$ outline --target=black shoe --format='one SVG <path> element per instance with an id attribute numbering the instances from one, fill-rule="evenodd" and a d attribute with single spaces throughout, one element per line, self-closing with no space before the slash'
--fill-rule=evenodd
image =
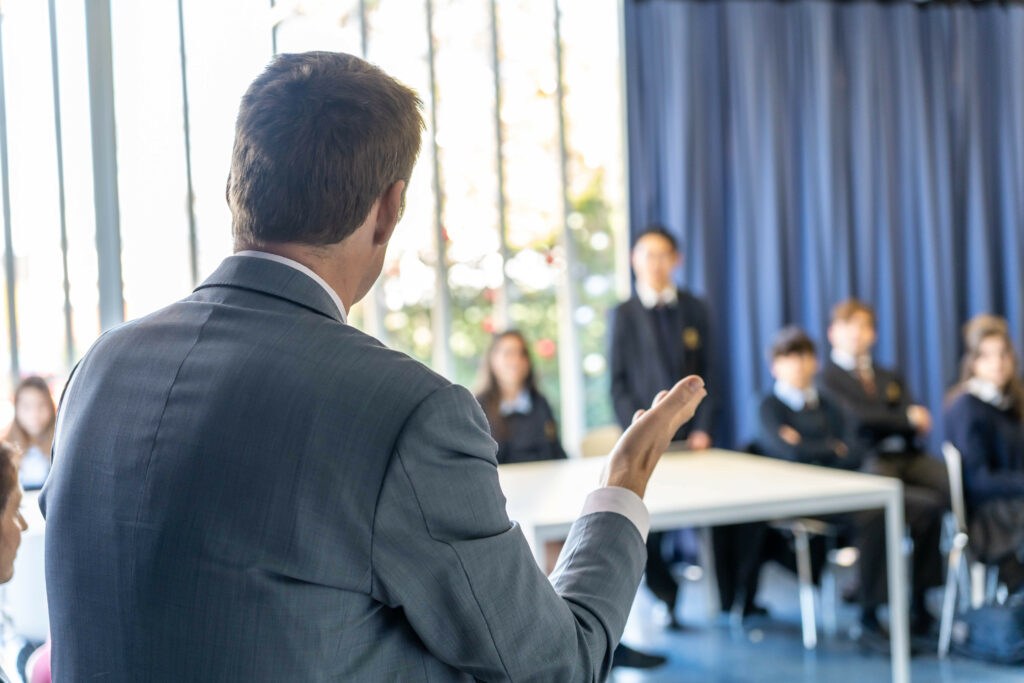
<path id="1" fill-rule="evenodd" d="M 891 647 L 890 632 L 879 623 L 874 616 L 867 618 L 862 618 L 860 624 L 860 634 L 856 640 L 865 651 L 887 657 L 891 655 Z M 912 636 L 908 645 L 909 655 L 914 656 L 930 652 L 934 654 L 937 649 L 937 635 L 931 636 Z"/>
<path id="2" fill-rule="evenodd" d="M 862 622 L 860 625 L 860 633 L 857 639 L 858 644 L 866 651 L 886 657 L 890 656 L 890 636 L 887 630 L 882 627 L 876 620 L 874 623 L 866 623 Z"/>
<path id="3" fill-rule="evenodd" d="M 938 621 L 925 611 L 912 614 L 910 625 L 910 647 L 912 655 L 929 653 L 936 654 L 938 646 Z"/>
<path id="4" fill-rule="evenodd" d="M 678 620 L 673 612 L 670 612 L 668 620 L 665 626 L 667 630 L 675 632 L 682 632 L 687 628 Z"/>
<path id="5" fill-rule="evenodd" d="M 743 614 L 743 619 L 750 618 L 769 617 L 770 613 L 768 609 L 761 605 L 754 603 L 750 603 L 744 607 Z"/>
<path id="6" fill-rule="evenodd" d="M 623 667 L 639 669 L 646 669 L 655 668 L 664 665 L 667 661 L 666 657 L 659 655 L 640 652 L 620 643 L 614 652 L 612 667 Z"/>
<path id="7" fill-rule="evenodd" d="M 912 636 L 917 637 L 927 638 L 937 633 L 937 621 L 932 615 L 925 610 L 915 611 L 910 620 L 910 631 Z"/>

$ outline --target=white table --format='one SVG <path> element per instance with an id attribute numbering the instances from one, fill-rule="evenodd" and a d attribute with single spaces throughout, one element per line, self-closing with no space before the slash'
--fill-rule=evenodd
<path id="1" fill-rule="evenodd" d="M 897 479 L 798 464 L 723 450 L 711 450 L 702 452 L 666 454 L 657 467 L 645 494 L 653 531 L 687 527 L 705 527 L 801 516 L 821 515 L 878 508 L 885 508 L 893 682 L 906 683 L 910 681 L 908 612 L 902 539 L 905 532 L 901 482 Z M 596 488 L 606 457 L 505 465 L 499 467 L 500 484 L 507 498 L 509 516 L 521 525 L 542 567 L 545 542 L 565 539 L 589 492 Z"/>

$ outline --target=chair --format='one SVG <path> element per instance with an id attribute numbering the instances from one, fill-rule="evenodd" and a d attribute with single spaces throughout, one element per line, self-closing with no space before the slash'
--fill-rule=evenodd
<path id="1" fill-rule="evenodd" d="M 769 525 L 774 529 L 793 536 L 796 557 L 801 616 L 802 638 L 806 650 L 815 649 L 817 644 L 817 630 L 810 546 L 810 537 L 815 535 L 824 537 L 827 545 L 826 563 L 822 571 L 820 596 L 822 611 L 823 630 L 828 637 L 836 635 L 838 591 L 836 579 L 836 568 L 840 566 L 850 566 L 858 560 L 859 554 L 855 548 L 837 548 L 837 541 L 841 535 L 839 527 L 819 519 L 809 518 L 776 520 Z"/>
<path id="2" fill-rule="evenodd" d="M 585 434 L 580 445 L 580 452 L 583 457 L 594 457 L 607 455 L 611 452 L 623 431 L 617 425 L 609 425 L 591 430 Z"/>
<path id="3" fill-rule="evenodd" d="M 835 576 L 835 568 L 839 566 L 852 566 L 859 556 L 855 548 L 837 548 L 837 541 L 841 534 L 838 526 L 819 519 L 809 518 L 774 520 L 769 527 L 793 537 L 797 564 L 803 644 L 807 650 L 815 649 L 817 644 L 817 630 L 810 546 L 810 535 L 824 536 L 827 546 L 826 563 L 821 576 L 821 598 L 824 633 L 830 637 L 835 636 L 837 620 L 838 589 Z M 746 452 L 765 457 L 758 443 L 747 444 Z"/>
<path id="4" fill-rule="evenodd" d="M 998 565 L 987 565 L 972 559 L 968 545 L 969 541 L 962 473 L 962 455 L 951 442 L 943 442 L 942 451 L 948 474 L 952 512 L 955 523 L 955 532 L 949 550 L 946 582 L 940 624 L 938 655 L 940 659 L 947 657 L 950 647 L 954 614 L 956 610 L 958 594 L 966 589 L 972 607 L 994 600 L 998 585 Z M 979 576 L 984 576 L 984 588 L 977 580 Z"/>

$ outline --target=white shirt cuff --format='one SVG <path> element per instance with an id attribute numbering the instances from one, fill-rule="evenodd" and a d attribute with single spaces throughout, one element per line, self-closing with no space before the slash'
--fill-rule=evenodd
<path id="1" fill-rule="evenodd" d="M 595 490 L 588 495 L 580 516 L 601 512 L 613 512 L 624 516 L 633 523 L 646 543 L 650 527 L 650 514 L 642 499 L 632 491 L 621 487 L 607 486 Z"/>

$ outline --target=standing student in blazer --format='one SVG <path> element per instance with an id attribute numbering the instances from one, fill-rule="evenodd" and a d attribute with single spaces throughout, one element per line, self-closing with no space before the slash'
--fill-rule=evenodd
<path id="1" fill-rule="evenodd" d="M 951 391 L 945 414 L 946 437 L 960 451 L 962 458 L 964 491 L 972 550 L 984 561 L 1000 565 L 1000 577 L 1014 593 L 1024 587 L 1024 383 L 1005 319 L 990 315 L 978 315 L 964 327 L 966 351 L 961 364 L 961 380 Z"/>
<path id="2" fill-rule="evenodd" d="M 641 499 L 660 454 L 705 395 L 700 378 L 682 380 L 637 416 L 615 447 L 600 486 L 587 500 L 550 580 L 537 566 L 520 528 L 508 519 L 486 418 L 472 394 L 347 324 L 347 310 L 364 296 L 379 276 L 420 144 L 423 121 L 415 93 L 362 59 L 339 53 L 279 54 L 249 88 L 240 105 L 227 192 L 236 251 L 187 299 L 105 333 L 78 364 L 62 397 L 55 437 L 53 468 L 42 494 L 54 680 L 166 681 L 604 680 L 641 576 L 649 517 Z"/>
<path id="3" fill-rule="evenodd" d="M 949 505 L 948 479 L 943 463 L 925 452 L 919 439 L 931 430 L 931 417 L 927 409 L 914 403 L 900 375 L 894 371 L 877 366 L 872 359 L 871 351 L 877 339 L 874 309 L 861 301 L 850 299 L 834 306 L 828 334 L 832 348 L 830 356 L 818 378 L 817 388 L 825 399 L 841 408 L 853 431 L 852 447 L 865 454 L 863 469 L 871 473 L 899 478 L 903 482 L 906 519 L 914 542 L 913 568 L 914 572 L 911 601 L 911 629 L 918 634 L 928 634 L 935 621 L 926 609 L 924 598 L 927 589 L 942 584 L 942 566 L 939 548 L 943 516 Z M 887 600 L 887 587 L 884 543 L 862 547 L 861 562 L 862 581 L 868 578 L 870 585 L 862 587 L 862 624 L 867 632 L 881 632 L 874 609 Z M 869 513 L 865 524 L 884 524 L 883 513 Z"/>
<path id="4" fill-rule="evenodd" d="M 611 347 L 611 389 L 614 409 L 621 427 L 628 426 L 632 414 L 644 404 L 643 397 L 651 391 L 659 391 L 690 374 L 707 375 L 712 371 L 710 319 L 706 303 L 674 283 L 673 274 L 683 263 L 683 256 L 674 237 L 664 227 L 656 225 L 648 228 L 636 238 L 631 255 L 631 263 L 636 280 L 634 296 L 614 308 Z M 711 448 L 715 407 L 711 398 L 701 404 L 696 416 L 675 435 L 675 441 L 682 441 L 693 450 Z"/>
<path id="5" fill-rule="evenodd" d="M 511 330 L 495 335 L 484 358 L 481 373 L 482 387 L 477 397 L 490 426 L 492 438 L 499 444 L 496 456 L 499 464 L 565 459 L 566 455 L 560 441 L 558 428 L 550 405 L 537 388 L 532 361 L 525 337 L 519 331 Z"/>
<path id="6" fill-rule="evenodd" d="M 621 426 L 627 426 L 632 414 L 643 405 L 643 395 L 670 387 L 683 376 L 694 374 L 706 377 L 713 376 L 709 314 L 704 302 L 674 284 L 673 275 L 684 259 L 673 236 L 663 226 L 653 225 L 638 236 L 631 251 L 631 262 L 636 281 L 635 294 L 613 310 L 611 345 L 611 390 L 614 409 Z M 647 585 L 655 596 L 667 606 L 670 628 L 680 628 L 675 612 L 680 586 L 670 571 L 668 561 L 663 553 L 663 533 L 651 533 L 648 539 Z M 673 439 L 694 450 L 708 449 L 712 444 L 714 406 L 710 398 L 702 404 L 693 421 L 680 429 Z"/>

